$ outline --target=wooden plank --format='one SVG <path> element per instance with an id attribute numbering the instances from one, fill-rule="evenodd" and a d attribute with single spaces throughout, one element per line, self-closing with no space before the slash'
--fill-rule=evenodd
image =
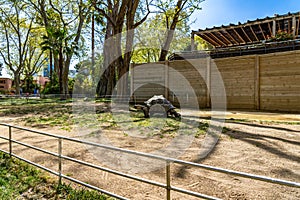
<path id="1" fill-rule="evenodd" d="M 263 29 L 262 29 L 260 24 L 257 26 L 259 26 L 261 33 L 262 34 L 264 39 L 266 40 L 267 39 L 263 31 Z"/>
<path id="2" fill-rule="evenodd" d="M 254 83 L 255 87 L 254 94 L 254 104 L 256 109 L 259 110 L 260 110 L 260 58 L 257 54 L 255 61 L 255 69 L 254 78 L 255 82 Z"/>
<path id="3" fill-rule="evenodd" d="M 249 42 L 253 43 L 253 42 L 248 35 L 244 29 L 244 27 L 241 27 L 241 31 L 242 30 L 244 34 L 247 38 L 249 41 Z"/>
<path id="4" fill-rule="evenodd" d="M 246 43 L 246 42 L 240 35 L 236 30 L 235 28 L 233 29 L 235 33 L 238 37 L 240 40 L 241 38 L 241 40 L 245 45 Z"/>
<path id="5" fill-rule="evenodd" d="M 135 78 L 134 72 L 135 74 L 134 67 L 135 63 L 132 63 L 130 66 L 130 94 L 132 95 L 133 94 L 135 89 L 134 86 L 134 78 L 135 80 L 134 76 Z"/>
<path id="6" fill-rule="evenodd" d="M 210 97 L 211 91 L 211 63 L 212 61 L 210 57 L 207 57 L 207 62 L 206 77 L 207 92 L 206 95 L 206 105 L 207 107 L 211 107 L 211 101 Z"/>
<path id="7" fill-rule="evenodd" d="M 252 26 L 249 26 L 252 33 L 258 42 L 259 42 L 259 40 L 257 36 L 254 32 Z"/>
<path id="8" fill-rule="evenodd" d="M 164 76 L 165 74 L 164 78 L 165 82 L 164 84 L 165 88 L 165 92 L 164 97 L 168 99 L 169 97 L 168 93 L 169 95 L 168 89 L 169 91 L 169 63 L 167 60 L 165 63 Z"/>

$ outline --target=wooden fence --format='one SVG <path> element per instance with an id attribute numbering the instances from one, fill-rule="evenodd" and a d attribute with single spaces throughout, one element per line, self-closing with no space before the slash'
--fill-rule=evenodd
<path id="1" fill-rule="evenodd" d="M 258 110 L 281 111 L 287 111 L 300 112 L 300 50 L 295 51 L 283 52 L 264 54 L 211 59 L 210 57 L 195 59 L 169 61 L 157 63 L 140 64 L 136 64 L 131 67 L 131 91 L 137 102 L 143 101 L 155 94 L 160 94 L 165 96 L 175 104 L 190 104 L 195 101 L 199 103 L 200 108 L 206 108 L 211 106 L 211 100 L 214 95 L 218 96 L 218 89 L 220 89 L 221 82 L 223 81 L 226 96 L 227 108 L 232 109 L 245 109 Z M 219 73 L 222 79 L 218 78 Z M 189 89 L 191 87 L 193 91 Z"/>

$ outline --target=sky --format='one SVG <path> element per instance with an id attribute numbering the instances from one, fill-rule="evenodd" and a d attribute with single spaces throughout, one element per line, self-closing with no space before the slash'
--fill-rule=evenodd
<path id="1" fill-rule="evenodd" d="M 236 24 L 239 22 L 243 23 L 249 20 L 254 20 L 258 18 L 272 17 L 276 14 L 286 14 L 289 12 L 293 13 L 300 11 L 300 0 L 206 0 L 201 4 L 202 10 L 198 11 L 191 16 L 191 21 L 196 20 L 196 22 L 191 25 L 191 30 L 196 30 L 200 29 L 211 28 L 215 26 L 227 25 L 231 23 Z"/>

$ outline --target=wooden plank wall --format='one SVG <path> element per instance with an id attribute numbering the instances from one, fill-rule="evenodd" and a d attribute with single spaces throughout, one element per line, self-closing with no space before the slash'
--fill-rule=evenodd
<path id="1" fill-rule="evenodd" d="M 227 99 L 227 107 L 233 109 L 255 109 L 254 99 L 255 95 L 255 56 L 244 56 L 240 57 L 215 59 L 213 61 L 217 67 L 218 70 L 222 77 L 225 88 Z M 216 77 L 215 77 L 217 72 L 212 71 L 212 84 L 211 82 L 212 87 L 218 85 L 218 81 Z"/>
<path id="2" fill-rule="evenodd" d="M 165 93 L 166 88 L 164 87 L 165 83 L 165 77 L 166 71 L 164 66 L 165 62 L 156 62 L 158 63 L 154 63 L 140 64 L 132 66 L 131 71 L 131 92 L 133 97 L 134 95 L 134 101 L 138 103 L 141 103 L 152 97 L 154 95 L 165 95 L 166 91 Z"/>
<path id="3" fill-rule="evenodd" d="M 227 109 L 241 109 L 279 111 L 293 111 L 300 112 L 300 51 L 285 52 L 268 54 L 213 59 L 207 58 L 188 60 L 180 60 L 161 63 L 153 63 L 139 69 L 136 65 L 132 71 L 132 84 L 136 95 L 144 96 L 143 100 L 157 94 L 161 94 L 165 96 L 175 104 L 179 103 L 188 105 L 195 101 L 199 103 L 200 108 L 210 107 L 211 99 L 216 99 L 220 90 L 220 79 L 217 77 L 219 72 L 223 81 L 226 94 L 227 104 Z M 223 101 L 221 97 L 212 103 L 218 103 L 217 101 Z M 135 89 L 143 84 L 145 84 L 137 90 Z M 197 95 L 193 97 L 193 92 Z"/>
<path id="4" fill-rule="evenodd" d="M 279 53 L 275 53 L 267 55 L 260 56 L 260 109 L 265 110 L 292 111 L 296 111 L 300 112 L 300 51 L 293 51 L 291 52 Z"/>
<path id="5" fill-rule="evenodd" d="M 207 86 L 205 81 L 207 80 L 206 74 L 207 62 L 205 58 L 204 59 L 190 60 L 185 60 L 173 61 L 169 63 L 168 72 L 168 87 L 170 88 L 169 93 L 169 97 L 176 106 L 179 102 L 173 99 L 173 94 L 176 93 L 176 96 L 179 98 L 180 104 L 188 105 L 193 106 L 193 102 L 198 102 L 200 107 L 206 107 L 207 97 Z"/>

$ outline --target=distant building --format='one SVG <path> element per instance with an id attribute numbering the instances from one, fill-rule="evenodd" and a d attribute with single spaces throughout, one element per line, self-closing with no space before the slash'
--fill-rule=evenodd
<path id="1" fill-rule="evenodd" d="M 34 83 L 35 83 L 40 86 L 42 87 L 40 88 L 44 88 L 46 84 L 50 81 L 48 77 L 44 77 L 39 75 L 37 76 L 35 76 L 34 79 Z"/>
<path id="2" fill-rule="evenodd" d="M 12 87 L 12 80 L 9 78 L 4 78 L 0 77 L 0 91 L 9 91 Z"/>

